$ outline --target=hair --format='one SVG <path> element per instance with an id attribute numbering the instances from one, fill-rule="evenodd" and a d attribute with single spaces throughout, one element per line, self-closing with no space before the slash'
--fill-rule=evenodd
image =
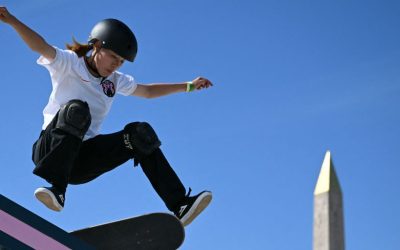
<path id="1" fill-rule="evenodd" d="M 86 55 L 91 49 L 92 51 L 93 46 L 88 44 L 82 44 L 76 41 L 74 37 L 73 40 L 73 44 L 66 44 L 66 48 L 70 50 L 75 52 L 78 56 L 78 57 L 82 57 Z"/>

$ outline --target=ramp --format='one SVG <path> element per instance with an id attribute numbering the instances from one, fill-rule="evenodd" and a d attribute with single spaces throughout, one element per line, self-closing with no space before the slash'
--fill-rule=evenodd
<path id="1" fill-rule="evenodd" d="M 11 200 L 0 194 L 0 250 L 9 249 L 50 249 L 54 250 L 77 249 L 95 249 L 86 243 L 44 219 L 21 206 Z"/>

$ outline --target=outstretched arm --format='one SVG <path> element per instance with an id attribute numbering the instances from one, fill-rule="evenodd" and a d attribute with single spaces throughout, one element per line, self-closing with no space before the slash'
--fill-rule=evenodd
<path id="1" fill-rule="evenodd" d="M 54 59 L 56 55 L 56 50 L 51 46 L 37 33 L 20 21 L 14 16 L 10 14 L 6 7 L 0 5 L 0 20 L 12 26 L 23 40 L 29 47 L 33 51 L 37 52 L 50 61 Z"/>
<path id="2" fill-rule="evenodd" d="M 207 79 L 202 77 L 198 77 L 191 82 L 173 83 L 161 83 L 143 84 L 139 84 L 135 90 L 132 95 L 135 96 L 147 98 L 154 98 L 163 96 L 175 93 L 184 92 L 188 91 L 199 90 L 213 86 L 213 84 Z"/>

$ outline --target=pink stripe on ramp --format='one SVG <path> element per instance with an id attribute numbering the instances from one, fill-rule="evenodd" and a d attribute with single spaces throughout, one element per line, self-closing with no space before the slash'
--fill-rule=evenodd
<path id="1" fill-rule="evenodd" d="M 71 249 L 46 235 L 32 227 L 17 219 L 0 209 L 0 230 L 11 236 L 16 239 L 25 244 L 35 249 L 49 249 L 60 250 Z"/>

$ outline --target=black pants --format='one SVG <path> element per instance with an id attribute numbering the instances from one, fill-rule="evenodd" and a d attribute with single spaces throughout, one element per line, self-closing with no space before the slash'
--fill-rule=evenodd
<path id="1" fill-rule="evenodd" d="M 62 191 L 66 190 L 68 184 L 82 184 L 88 182 L 109 171 L 134 158 L 133 151 L 125 146 L 124 139 L 124 130 L 112 134 L 100 135 L 84 141 L 60 129 L 55 127 L 58 117 L 58 113 L 53 120 L 44 131 L 42 131 L 38 140 L 34 143 L 33 148 L 32 159 L 36 166 L 33 173 L 43 178 Z M 186 194 L 185 188 L 159 148 L 147 156 L 141 158 L 139 162 L 145 174 L 158 194 L 164 202 L 169 210 L 175 210 Z"/>

